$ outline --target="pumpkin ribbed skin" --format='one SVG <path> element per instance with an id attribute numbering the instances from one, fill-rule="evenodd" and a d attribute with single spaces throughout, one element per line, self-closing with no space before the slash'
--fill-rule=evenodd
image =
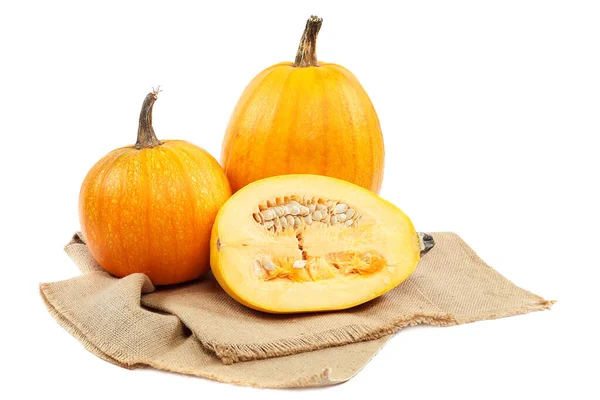
<path id="1" fill-rule="evenodd" d="M 284 62 L 266 69 L 253 79 L 242 94 L 231 117 L 222 146 L 221 161 L 234 192 L 251 182 L 268 177 L 286 174 L 311 174 L 324 175 L 348 181 L 378 193 L 383 179 L 384 159 L 384 145 L 378 117 L 369 97 L 355 76 L 341 65 L 321 63 L 316 66 L 299 67 L 290 62 Z"/>
<path id="2" fill-rule="evenodd" d="M 224 172 L 216 159 L 203 149 L 185 141 L 177 140 L 158 141 L 152 127 L 152 107 L 157 97 L 158 90 L 146 96 L 140 116 L 137 145 L 116 149 L 105 156 L 93 166 L 86 176 L 80 190 L 79 203 L 79 213 L 81 228 L 88 247 L 96 261 L 109 273 L 121 277 L 134 273 L 144 273 L 157 285 L 182 283 L 199 277 L 209 270 L 210 237 L 212 226 L 218 210 L 231 195 L 230 185 Z"/>

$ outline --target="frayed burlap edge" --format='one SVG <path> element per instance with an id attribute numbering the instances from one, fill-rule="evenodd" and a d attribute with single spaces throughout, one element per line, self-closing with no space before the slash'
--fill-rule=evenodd
<path id="1" fill-rule="evenodd" d="M 119 354 L 115 354 L 114 357 L 109 355 L 112 351 L 107 348 L 103 348 L 102 344 L 95 343 L 88 339 L 89 332 L 84 332 L 68 319 L 68 314 L 67 310 L 61 309 L 57 309 L 55 306 L 56 302 L 52 302 L 51 295 L 49 290 L 49 285 L 43 283 L 39 285 L 39 292 L 48 311 L 55 320 L 74 337 L 79 340 L 86 349 L 100 358 L 115 365 L 128 369 L 135 369 L 143 366 L 143 364 L 129 363 L 119 360 Z"/>
<path id="2" fill-rule="evenodd" d="M 405 327 L 424 324 L 441 327 L 465 324 L 485 320 L 490 320 L 529 313 L 535 311 L 549 310 L 556 301 L 540 299 L 539 303 L 508 311 L 500 311 L 489 315 L 483 318 L 477 318 L 458 320 L 450 314 L 446 314 L 434 317 L 421 315 L 414 315 L 393 321 L 389 324 L 375 330 L 360 326 L 350 326 L 343 328 L 319 333 L 310 337 L 279 341 L 275 343 L 247 344 L 239 344 L 225 345 L 221 343 L 205 343 L 204 347 L 208 350 L 214 352 L 221 360 L 225 364 L 283 356 L 297 353 L 301 351 L 312 351 L 330 347 L 342 346 L 347 344 L 378 339 L 395 333 Z"/>
<path id="3" fill-rule="evenodd" d="M 449 326 L 458 324 L 455 318 L 447 313 L 437 316 L 430 316 L 411 314 L 411 315 L 395 320 L 388 324 L 375 330 L 364 326 L 354 325 L 323 332 L 307 337 L 297 338 L 268 343 L 246 344 L 226 344 L 209 342 L 203 344 L 206 349 L 215 353 L 221 360 L 225 364 L 290 355 L 300 352 L 317 350 L 325 348 L 341 346 L 358 342 L 378 339 L 392 334 L 405 327 L 423 324 L 438 326 Z"/>

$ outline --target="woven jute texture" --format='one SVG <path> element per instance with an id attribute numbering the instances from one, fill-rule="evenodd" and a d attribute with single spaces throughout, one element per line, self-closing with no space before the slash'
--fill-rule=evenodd
<path id="1" fill-rule="evenodd" d="M 553 303 L 516 286 L 483 262 L 460 237 L 452 233 L 432 233 L 436 246 L 423 256 L 416 270 L 410 278 L 386 294 L 365 304 L 343 311 L 287 315 L 274 315 L 252 310 L 237 303 L 222 290 L 211 275 L 187 284 L 155 288 L 145 274 L 135 274 L 119 279 L 105 272 L 93 259 L 81 235 L 77 233 L 65 249 L 83 274 L 64 281 L 40 284 L 40 294 L 53 317 L 91 352 L 105 360 L 125 368 L 135 368 L 145 366 L 232 383 L 260 387 L 303 387 L 328 385 L 346 381 L 356 374 L 380 349 L 394 332 L 408 325 L 425 324 L 446 326 L 525 313 L 550 308 Z"/>

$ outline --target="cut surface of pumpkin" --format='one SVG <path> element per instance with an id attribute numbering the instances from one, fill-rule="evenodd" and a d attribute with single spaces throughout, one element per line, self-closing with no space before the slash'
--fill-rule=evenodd
<path id="1" fill-rule="evenodd" d="M 225 203 L 218 213 L 212 232 L 211 243 L 211 266 L 214 276 L 227 293 L 242 304 L 255 309 L 275 313 L 289 313 L 345 309 L 366 302 L 383 294 L 404 281 L 416 268 L 420 255 L 419 239 L 411 221 L 400 209 L 371 192 L 358 186 L 338 179 L 314 175 L 283 175 L 256 181 L 239 191 Z"/>

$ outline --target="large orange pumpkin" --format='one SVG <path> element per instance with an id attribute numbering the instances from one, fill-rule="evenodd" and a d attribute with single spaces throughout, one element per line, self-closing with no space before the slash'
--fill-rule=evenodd
<path id="1" fill-rule="evenodd" d="M 94 165 L 87 175 L 81 187 L 79 202 L 79 214 L 82 231 L 92 255 L 103 268 L 112 274 L 122 277 L 132 273 L 144 273 L 157 285 L 180 283 L 200 277 L 209 269 L 209 246 L 211 229 L 220 206 L 231 196 L 230 185 L 220 165 L 210 154 L 195 145 L 179 140 L 158 141 L 152 126 L 152 107 L 158 96 L 156 91 L 147 95 L 141 111 L 137 143 L 133 146 L 122 147 L 111 152 Z"/>
<path id="2" fill-rule="evenodd" d="M 348 181 L 378 193 L 382 184 L 384 165 L 384 143 L 377 114 L 367 94 L 357 79 L 350 71 L 339 65 L 316 61 L 316 38 L 323 20 L 317 17 L 311 17 L 308 21 L 300 43 L 295 62 L 284 62 L 267 68 L 252 80 L 240 98 L 230 120 L 222 147 L 221 160 L 234 192 L 251 182 L 267 177 L 286 174 L 313 174 L 324 175 Z"/>

